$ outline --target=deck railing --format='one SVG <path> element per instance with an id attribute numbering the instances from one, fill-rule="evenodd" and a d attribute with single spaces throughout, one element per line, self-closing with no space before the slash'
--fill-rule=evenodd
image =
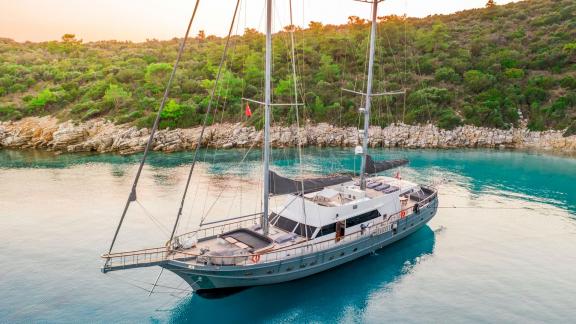
<path id="1" fill-rule="evenodd" d="M 238 257 L 216 257 L 220 260 L 228 258 L 235 261 L 233 265 L 250 265 L 277 261 L 285 259 L 289 257 L 295 257 L 328 250 L 334 247 L 343 245 L 342 243 L 356 240 L 362 237 L 366 237 L 374 235 L 380 235 L 392 231 L 395 224 L 398 227 L 402 226 L 404 222 L 408 223 L 409 217 L 419 212 L 419 210 L 427 207 L 437 197 L 435 193 L 423 200 L 424 204 L 418 204 L 418 212 L 413 206 L 402 210 L 389 216 L 384 222 L 376 224 L 367 228 L 343 236 L 337 241 L 333 238 L 311 244 L 297 243 L 295 247 L 288 247 L 261 254 L 254 254 L 248 255 L 238 263 Z M 224 261 L 221 266 L 232 263 Z"/>
<path id="2" fill-rule="evenodd" d="M 106 272 L 114 270 L 134 268 L 142 266 L 150 266 L 159 264 L 169 260 L 175 260 L 184 261 L 196 258 L 198 255 L 180 251 L 176 252 L 170 251 L 165 247 L 158 247 L 160 248 L 155 248 L 143 250 L 109 254 L 101 255 L 106 261 L 101 271 Z"/>
<path id="3" fill-rule="evenodd" d="M 133 268 L 141 266 L 152 266 L 170 260 L 187 260 L 195 258 L 200 255 L 198 254 L 183 252 L 179 250 L 175 251 L 170 250 L 167 243 L 166 247 L 161 247 L 132 251 L 127 251 L 102 255 L 102 258 L 106 260 L 102 270 L 104 273 L 113 269 L 124 269 Z M 254 214 L 215 222 L 209 224 L 220 224 L 214 226 L 206 227 L 177 236 L 180 237 L 190 236 L 196 239 L 201 240 L 208 238 L 217 236 L 235 229 L 249 227 L 256 224 L 261 214 L 261 213 Z"/>
<path id="4" fill-rule="evenodd" d="M 196 230 L 179 235 L 178 236 L 179 238 L 188 236 L 193 237 L 200 240 L 217 236 L 235 229 L 250 227 L 258 224 L 258 222 L 262 213 L 257 213 L 236 218 L 213 222 L 209 224 L 220 224 L 215 226 L 207 227 L 202 227 Z"/>
<path id="5" fill-rule="evenodd" d="M 404 221 L 408 223 L 409 217 L 430 205 L 437 198 L 437 192 L 433 191 L 431 195 L 413 206 L 403 209 L 396 213 L 389 216 L 382 222 L 352 233 L 343 236 L 337 241 L 333 238 L 311 244 L 299 243 L 261 254 L 249 254 L 238 256 L 214 256 L 183 252 L 179 250 L 173 251 L 166 247 L 161 247 L 142 250 L 108 254 L 101 256 L 107 261 L 102 269 L 104 272 L 113 270 L 156 265 L 169 260 L 185 261 L 195 259 L 202 260 L 217 265 L 249 265 L 260 263 L 274 262 L 288 258 L 327 250 L 340 245 L 345 242 L 353 241 L 365 236 L 380 235 L 392 231 L 394 226 L 400 227 Z M 235 229 L 248 227 L 257 223 L 260 214 L 244 216 L 232 222 L 222 221 L 216 226 L 201 229 L 178 236 L 194 235 L 200 240 L 222 234 Z M 215 264 L 213 260 L 219 260 Z"/>

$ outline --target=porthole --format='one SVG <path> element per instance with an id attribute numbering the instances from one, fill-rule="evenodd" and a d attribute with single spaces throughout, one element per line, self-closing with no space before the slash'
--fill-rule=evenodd
<path id="1" fill-rule="evenodd" d="M 301 263 L 300 268 L 305 268 L 306 266 L 306 264 L 302 264 Z"/>
<path id="2" fill-rule="evenodd" d="M 243 274 L 246 276 L 251 276 L 254 274 L 251 272 L 247 272 Z"/>
<path id="3" fill-rule="evenodd" d="M 329 260 L 333 260 L 334 256 L 330 256 L 329 259 Z"/>
<path id="4" fill-rule="evenodd" d="M 292 270 L 291 266 L 290 268 L 287 268 L 286 270 L 287 272 L 292 271 Z"/>
<path id="5" fill-rule="evenodd" d="M 266 274 L 271 274 L 275 271 L 272 270 L 270 270 L 266 272 L 268 273 Z"/>
<path id="6" fill-rule="evenodd" d="M 345 254 L 345 252 L 341 252 L 340 255 L 340 256 L 344 256 Z"/>
<path id="7" fill-rule="evenodd" d="M 357 248 L 355 248 L 354 247 L 353 252 L 355 252 L 359 249 Z"/>

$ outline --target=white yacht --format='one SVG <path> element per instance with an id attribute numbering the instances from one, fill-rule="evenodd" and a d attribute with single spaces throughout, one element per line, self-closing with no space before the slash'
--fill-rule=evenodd
<path id="1" fill-rule="evenodd" d="M 105 261 L 102 272 L 153 266 L 159 266 L 180 276 L 197 292 L 234 288 L 273 284 L 294 280 L 325 271 L 364 256 L 407 236 L 424 226 L 437 213 L 438 201 L 436 189 L 393 177 L 380 176 L 379 173 L 409 163 L 405 160 L 374 161 L 368 153 L 368 132 L 359 130 L 361 142 L 354 153 L 362 156 L 360 176 L 339 175 L 310 179 L 288 179 L 269 169 L 270 145 L 270 134 L 271 81 L 271 34 L 272 0 L 267 0 L 266 66 L 265 102 L 261 103 L 265 110 L 262 209 L 260 213 L 205 224 L 193 232 L 175 235 L 186 195 L 185 191 L 170 239 L 165 246 L 128 252 L 113 252 L 114 243 L 128 207 L 136 198 L 136 185 L 149 148 L 148 146 L 108 253 L 101 256 Z M 372 87 L 377 10 L 379 0 L 372 2 L 372 22 L 367 85 L 364 108 L 358 109 L 364 120 L 364 131 L 369 128 Z M 283 196 L 286 202 L 274 209 L 269 207 L 270 196 Z M 192 165 L 186 188 L 188 187 L 193 169 Z"/>

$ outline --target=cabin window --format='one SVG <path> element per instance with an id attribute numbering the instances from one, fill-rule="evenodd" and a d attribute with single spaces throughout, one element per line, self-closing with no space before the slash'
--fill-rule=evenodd
<path id="1" fill-rule="evenodd" d="M 320 228 L 320 230 L 317 235 L 316 237 L 321 237 L 321 236 L 330 234 L 335 232 L 336 230 L 336 224 L 334 223 L 332 224 L 326 225 Z"/>
<path id="2" fill-rule="evenodd" d="M 307 227 L 305 224 L 299 223 L 297 227 L 296 226 L 295 234 L 305 237 L 306 237 L 310 238 L 316 230 L 316 227 L 308 225 Z"/>
<path id="3" fill-rule="evenodd" d="M 275 226 L 283 230 L 288 232 L 292 232 L 298 223 L 292 220 L 282 216 L 279 216 Z"/>
<path id="4" fill-rule="evenodd" d="M 377 209 L 373 211 L 356 216 L 347 219 L 346 222 L 346 226 L 347 228 L 364 223 L 373 219 L 377 218 L 381 216 Z"/>

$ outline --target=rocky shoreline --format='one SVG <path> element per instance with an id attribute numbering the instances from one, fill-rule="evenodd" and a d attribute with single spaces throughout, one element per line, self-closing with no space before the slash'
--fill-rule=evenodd
<path id="1" fill-rule="evenodd" d="M 60 122 L 52 117 L 31 117 L 17 121 L 0 123 L 0 148 L 23 149 L 42 149 L 60 153 L 67 152 L 89 152 L 131 154 L 143 151 L 149 135 L 149 130 L 127 125 L 117 125 L 102 119 L 98 119 L 80 123 L 70 121 Z M 416 126 L 412 125 L 396 124 L 383 128 L 376 126 L 370 128 L 370 147 L 433 148 L 505 148 L 528 149 L 569 153 L 576 153 L 576 136 L 562 137 L 562 131 L 533 132 L 524 127 L 504 130 L 465 126 L 450 130 L 443 130 L 431 125 Z M 262 132 L 252 127 L 246 127 L 241 124 L 217 124 L 207 128 L 201 145 L 205 147 L 220 148 L 249 147 L 262 142 Z M 357 145 L 358 129 L 351 127 L 342 128 L 322 123 L 303 127 L 300 131 L 303 146 L 324 147 L 352 147 Z M 200 127 L 186 129 L 160 130 L 155 137 L 153 147 L 154 151 L 173 152 L 194 149 L 200 131 Z M 277 126 L 271 129 L 271 140 L 273 147 L 293 147 L 297 145 L 297 128 Z"/>

